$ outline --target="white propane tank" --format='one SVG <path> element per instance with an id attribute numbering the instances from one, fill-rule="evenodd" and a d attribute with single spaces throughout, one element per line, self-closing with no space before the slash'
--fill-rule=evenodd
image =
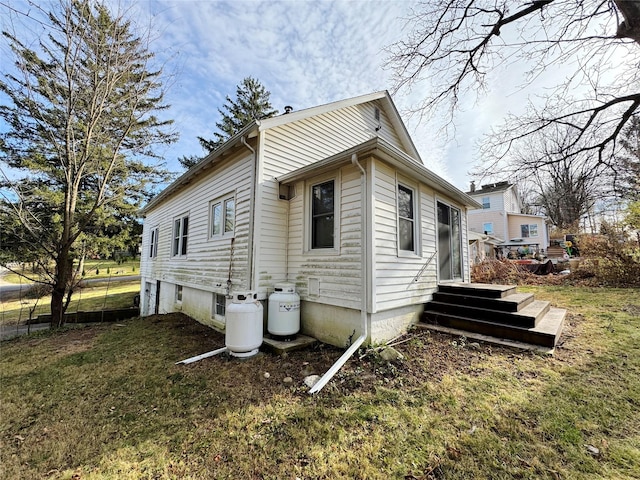
<path id="1" fill-rule="evenodd" d="M 273 293 L 269 296 L 268 317 L 268 332 L 273 335 L 280 336 L 289 336 L 297 334 L 300 329 L 300 297 L 295 291 L 295 285 L 290 283 L 280 283 L 275 285 Z"/>
<path id="2" fill-rule="evenodd" d="M 232 303 L 227 307 L 226 312 L 225 344 L 230 355 L 238 357 L 248 357 L 257 354 L 263 340 L 263 308 L 261 303 L 256 299 L 258 295 L 251 293 L 235 293 L 232 299 Z"/>

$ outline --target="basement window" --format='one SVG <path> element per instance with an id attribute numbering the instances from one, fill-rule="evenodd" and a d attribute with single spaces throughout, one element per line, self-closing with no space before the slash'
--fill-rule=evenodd
<path id="1" fill-rule="evenodd" d="M 183 286 L 181 285 L 176 285 L 175 288 L 175 302 L 178 303 L 182 303 L 183 293 Z"/>
<path id="2" fill-rule="evenodd" d="M 212 314 L 212 318 L 217 319 L 224 319 L 226 312 L 226 298 L 224 294 L 214 293 L 213 295 Z"/>

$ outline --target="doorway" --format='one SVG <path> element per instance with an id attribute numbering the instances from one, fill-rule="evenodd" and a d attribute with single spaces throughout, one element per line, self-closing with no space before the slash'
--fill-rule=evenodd
<path id="1" fill-rule="evenodd" d="M 451 281 L 462 280 L 463 276 L 462 255 L 461 214 L 460 210 L 438 201 L 437 208 L 438 244 L 439 276 L 439 281 Z"/>

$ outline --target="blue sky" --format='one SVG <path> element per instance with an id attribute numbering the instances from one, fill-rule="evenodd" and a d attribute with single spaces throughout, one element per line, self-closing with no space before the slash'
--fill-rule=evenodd
<path id="1" fill-rule="evenodd" d="M 120 3 L 143 29 L 152 24 L 153 40 L 150 48 L 164 65 L 165 73 L 173 74 L 166 100 L 172 106 L 167 115 L 175 120 L 175 128 L 180 134 L 180 141 L 161 152 L 170 171 L 182 171 L 177 158 L 183 155 L 200 155 L 204 153 L 197 140 L 198 136 L 211 137 L 227 94 L 234 98 L 236 86 L 248 75 L 259 79 L 271 93 L 271 104 L 281 112 L 286 104 L 298 109 L 392 88 L 392 72 L 384 66 L 388 55 L 383 49 L 409 34 L 406 19 L 417 2 L 400 0 L 277 1 L 240 0 L 228 2 L 209 0 L 147 0 L 135 2 L 124 0 Z M 524 103 L 524 92 L 509 84 L 509 76 L 502 75 L 496 85 L 499 96 L 491 91 L 478 102 L 466 100 L 467 110 L 456 117 L 455 136 L 444 137 L 438 133 L 442 122 L 410 117 L 402 113 L 423 99 L 419 88 L 393 96 L 426 166 L 463 190 L 467 190 L 470 178 L 466 175 L 476 160 L 475 145 L 492 124 L 500 121 L 510 106 Z M 25 11 L 35 11 L 26 0 L 8 0 L 13 7 Z M 3 29 L 11 19 L 17 25 L 15 14 L 10 16 L 5 8 L 1 6 Z M 36 24 L 32 33 L 38 33 Z"/>
<path id="2" fill-rule="evenodd" d="M 406 19 L 416 2 L 361 0 L 335 1 L 268 1 L 242 0 L 233 2 L 180 0 L 166 1 L 155 0 L 135 3 L 132 8 L 140 11 L 138 18 L 150 18 L 157 33 L 152 48 L 167 63 L 166 70 L 176 72 L 175 81 L 167 96 L 172 107 L 171 114 L 181 135 L 180 141 L 166 150 L 165 155 L 169 169 L 179 169 L 177 158 L 182 155 L 203 154 L 196 136 L 210 137 L 219 118 L 217 109 L 223 105 L 227 94 L 234 98 L 236 85 L 247 75 L 259 79 L 271 93 L 272 106 L 282 112 L 285 105 L 300 109 L 381 90 L 392 89 L 392 72 L 384 66 L 387 56 L 384 48 L 407 35 Z M 405 122 L 426 166 L 464 190 L 469 182 L 467 174 L 473 160 L 474 143 L 488 124 L 483 114 L 461 119 L 456 139 L 450 138 L 446 141 L 437 134 L 440 124 L 436 121 L 430 123 L 403 115 Z M 393 99 L 401 113 L 420 100 L 420 91 L 398 93 Z"/>

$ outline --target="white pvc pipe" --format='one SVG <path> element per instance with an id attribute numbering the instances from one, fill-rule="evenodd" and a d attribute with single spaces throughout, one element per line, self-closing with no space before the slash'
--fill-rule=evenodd
<path id="1" fill-rule="evenodd" d="M 351 160 L 353 165 L 359 167 L 361 174 L 361 217 L 362 231 L 361 252 L 362 260 L 361 265 L 362 291 L 361 320 L 362 318 L 361 334 L 356 340 L 331 367 L 327 371 L 309 391 L 309 394 L 314 394 L 318 392 L 325 386 L 366 340 L 368 335 L 367 316 L 367 298 L 368 280 L 366 272 L 367 266 L 367 256 L 366 245 L 367 225 L 366 202 L 367 201 L 366 186 L 366 172 L 362 166 L 358 161 L 357 154 L 354 153 Z"/>
<path id="2" fill-rule="evenodd" d="M 176 365 L 182 364 L 183 365 L 193 363 L 202 359 L 210 357 L 224 352 L 228 349 L 224 347 L 219 349 L 212 351 L 196 356 L 177 362 L 176 361 Z"/>

